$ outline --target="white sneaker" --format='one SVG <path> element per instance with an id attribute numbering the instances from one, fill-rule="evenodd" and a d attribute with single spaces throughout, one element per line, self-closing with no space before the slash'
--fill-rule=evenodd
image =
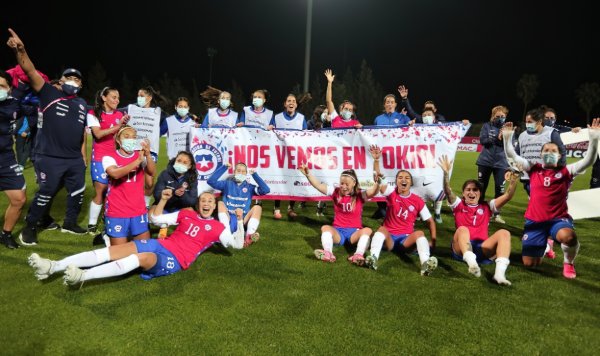
<path id="1" fill-rule="evenodd" d="M 421 265 L 421 275 L 424 276 L 429 276 L 436 269 L 438 265 L 438 261 L 436 257 L 431 256 L 431 257 Z"/>
<path id="2" fill-rule="evenodd" d="M 494 217 L 494 221 L 497 223 L 504 224 L 506 223 L 504 219 L 499 215 L 495 215 Z"/>
<path id="3" fill-rule="evenodd" d="M 479 266 L 478 265 L 474 265 L 476 266 L 469 267 L 468 271 L 473 275 L 476 277 L 480 277 L 481 275 L 481 271 Z"/>
<path id="4" fill-rule="evenodd" d="M 28 259 L 28 263 L 35 271 L 35 275 L 38 280 L 43 280 L 48 278 L 53 272 L 56 262 L 48 259 L 42 258 L 36 253 L 32 253 Z"/>
<path id="5" fill-rule="evenodd" d="M 493 278 L 499 285 L 511 286 L 511 282 L 504 277 L 497 277 L 495 274 Z"/>
<path id="6" fill-rule="evenodd" d="M 83 284 L 84 280 L 84 271 L 74 265 L 69 265 L 66 269 L 63 278 L 64 284 L 72 286 L 80 283 Z"/>

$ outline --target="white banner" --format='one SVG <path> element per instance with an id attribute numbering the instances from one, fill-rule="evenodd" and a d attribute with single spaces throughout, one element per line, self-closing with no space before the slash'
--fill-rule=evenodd
<path id="1" fill-rule="evenodd" d="M 313 175 L 329 185 L 336 185 L 343 170 L 352 169 L 356 171 L 361 187 L 366 188 L 373 184 L 373 160 L 369 152 L 369 145 L 378 145 L 381 149 L 380 169 L 391 185 L 395 185 L 395 177 L 398 170 L 405 169 L 412 173 L 416 188 L 422 187 L 435 188 L 433 195 L 441 193 L 443 172 L 436 163 L 441 154 L 453 159 L 459 142 L 470 126 L 463 126 L 460 122 L 440 125 L 416 125 L 411 127 L 391 128 L 338 129 L 315 131 L 291 131 L 281 130 L 267 131 L 257 128 L 192 128 L 190 150 L 194 156 L 199 176 L 199 192 L 211 190 L 206 181 L 218 166 L 228 162 L 233 165 L 238 162 L 245 162 L 249 169 L 254 169 L 272 190 L 264 199 L 325 200 L 329 198 L 315 190 L 297 168 L 306 163 Z"/>
<path id="2" fill-rule="evenodd" d="M 127 110 L 127 112 L 130 117 L 128 124 L 136 129 L 138 139 L 148 139 L 150 142 L 150 150 L 153 156 L 157 157 L 159 152 L 160 144 L 159 140 L 160 136 L 160 124 L 161 110 L 159 107 L 155 108 L 141 108 L 136 105 L 129 104 Z"/>

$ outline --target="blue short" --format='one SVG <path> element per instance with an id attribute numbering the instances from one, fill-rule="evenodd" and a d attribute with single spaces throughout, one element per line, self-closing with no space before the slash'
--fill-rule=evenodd
<path id="1" fill-rule="evenodd" d="M 139 216 L 130 218 L 121 218 L 105 216 L 105 231 L 108 236 L 112 238 L 124 238 L 136 236 L 148 231 L 148 214 L 146 213 Z"/>
<path id="2" fill-rule="evenodd" d="M 237 217 L 235 213 L 229 213 L 229 216 L 230 230 L 232 233 L 236 232 L 238 227 L 237 221 Z M 244 231 L 248 230 L 247 229 L 247 224 L 244 224 Z"/>
<path id="3" fill-rule="evenodd" d="M 390 234 L 391 238 L 393 239 L 394 243 L 392 250 L 395 251 L 399 251 L 404 249 L 403 243 L 407 238 L 410 234 Z"/>
<path id="4" fill-rule="evenodd" d="M 90 173 L 92 182 L 98 182 L 107 185 L 108 183 L 108 178 L 107 174 L 104 170 L 102 163 L 102 162 L 93 161 L 91 162 Z"/>
<path id="5" fill-rule="evenodd" d="M 566 218 L 556 219 L 543 222 L 536 222 L 526 219 L 524 229 L 522 240 L 522 256 L 533 257 L 543 257 L 544 255 L 547 243 L 547 239 L 549 236 L 556 241 L 556 235 L 560 229 L 565 228 L 575 229 L 573 223 L 572 219 Z"/>
<path id="6" fill-rule="evenodd" d="M 482 249 L 482 245 L 485 240 L 470 240 L 473 251 L 477 258 L 477 263 L 481 265 L 485 265 L 493 263 L 492 260 L 485 256 Z M 463 257 L 455 252 L 451 243 L 452 258 L 459 261 L 463 261 Z"/>
<path id="7" fill-rule="evenodd" d="M 149 280 L 153 278 L 169 275 L 177 272 L 181 270 L 181 266 L 173 254 L 165 248 L 155 239 L 150 239 L 146 240 L 134 240 L 138 253 L 154 253 L 157 257 L 157 263 L 150 269 L 141 273 L 141 278 L 145 280 Z"/>
<path id="8" fill-rule="evenodd" d="M 26 184 L 21 167 L 17 163 L 14 157 L 14 153 L 10 155 L 4 155 L 0 156 L 0 191 L 15 190 L 21 190 L 26 188 Z"/>
<path id="9" fill-rule="evenodd" d="M 351 237 L 355 232 L 359 230 L 359 228 L 348 228 L 334 227 L 334 229 L 338 232 L 340 236 L 340 240 L 339 245 L 345 245 L 347 241 L 348 242 L 349 242 Z"/>

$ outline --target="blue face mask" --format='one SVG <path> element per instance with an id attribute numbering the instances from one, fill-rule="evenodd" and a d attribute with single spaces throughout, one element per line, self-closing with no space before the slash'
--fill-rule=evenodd
<path id="1" fill-rule="evenodd" d="M 262 107 L 264 103 L 264 100 L 261 98 L 256 97 L 258 98 L 253 98 L 252 103 L 254 107 Z"/>
<path id="2" fill-rule="evenodd" d="M 342 113 L 342 115 L 343 119 L 347 121 L 351 119 L 353 114 L 351 111 L 347 110 L 343 110 Z"/>
<path id="3" fill-rule="evenodd" d="M 173 166 L 174 170 L 179 174 L 182 174 L 188 171 L 189 167 L 181 163 L 177 162 L 175 162 Z"/>
<path id="4" fill-rule="evenodd" d="M 505 123 L 506 119 L 505 117 L 497 117 L 495 120 L 495 124 L 498 126 L 502 126 Z"/>
<path id="5" fill-rule="evenodd" d="M 245 181 L 246 179 L 246 175 L 242 174 L 235 174 L 234 177 L 234 181 L 238 182 L 236 183 L 241 183 Z"/>
<path id="6" fill-rule="evenodd" d="M 176 108 L 177 112 L 180 117 L 186 117 L 189 112 L 189 108 Z"/>
<path id="7" fill-rule="evenodd" d="M 80 90 L 81 88 L 73 81 L 67 81 L 61 85 L 61 87 L 64 93 L 68 95 L 73 95 L 77 94 Z"/>
<path id="8" fill-rule="evenodd" d="M 142 96 L 138 96 L 137 99 L 137 105 L 140 107 L 145 107 L 146 103 L 146 97 Z"/>
<path id="9" fill-rule="evenodd" d="M 553 127 L 554 127 L 555 123 L 556 120 L 554 119 L 544 119 L 544 126 Z"/>
<path id="10" fill-rule="evenodd" d="M 226 110 L 230 105 L 230 100 L 228 99 L 220 99 L 219 102 L 220 107 L 224 110 Z"/>
<path id="11" fill-rule="evenodd" d="M 137 145 L 137 139 L 124 138 L 121 141 L 120 147 L 125 151 L 130 153 L 134 151 Z"/>
<path id="12" fill-rule="evenodd" d="M 526 131 L 529 133 L 535 133 L 537 131 L 536 128 L 536 123 L 526 123 Z"/>
<path id="13" fill-rule="evenodd" d="M 8 91 L 4 89 L 0 89 L 0 102 L 3 101 L 5 101 L 8 97 Z"/>
<path id="14" fill-rule="evenodd" d="M 542 159 L 545 165 L 556 165 L 558 162 L 559 158 L 559 154 L 557 153 L 543 153 L 542 155 Z"/>

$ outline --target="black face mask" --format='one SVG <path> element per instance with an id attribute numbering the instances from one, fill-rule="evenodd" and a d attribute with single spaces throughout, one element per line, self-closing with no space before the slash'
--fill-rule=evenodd
<path id="1" fill-rule="evenodd" d="M 81 87 L 77 87 L 69 84 L 64 83 L 66 84 L 62 84 L 61 87 L 64 93 L 68 95 L 75 95 L 80 91 Z"/>
<path id="2" fill-rule="evenodd" d="M 544 119 L 544 126 L 553 127 L 555 124 L 555 119 Z"/>

